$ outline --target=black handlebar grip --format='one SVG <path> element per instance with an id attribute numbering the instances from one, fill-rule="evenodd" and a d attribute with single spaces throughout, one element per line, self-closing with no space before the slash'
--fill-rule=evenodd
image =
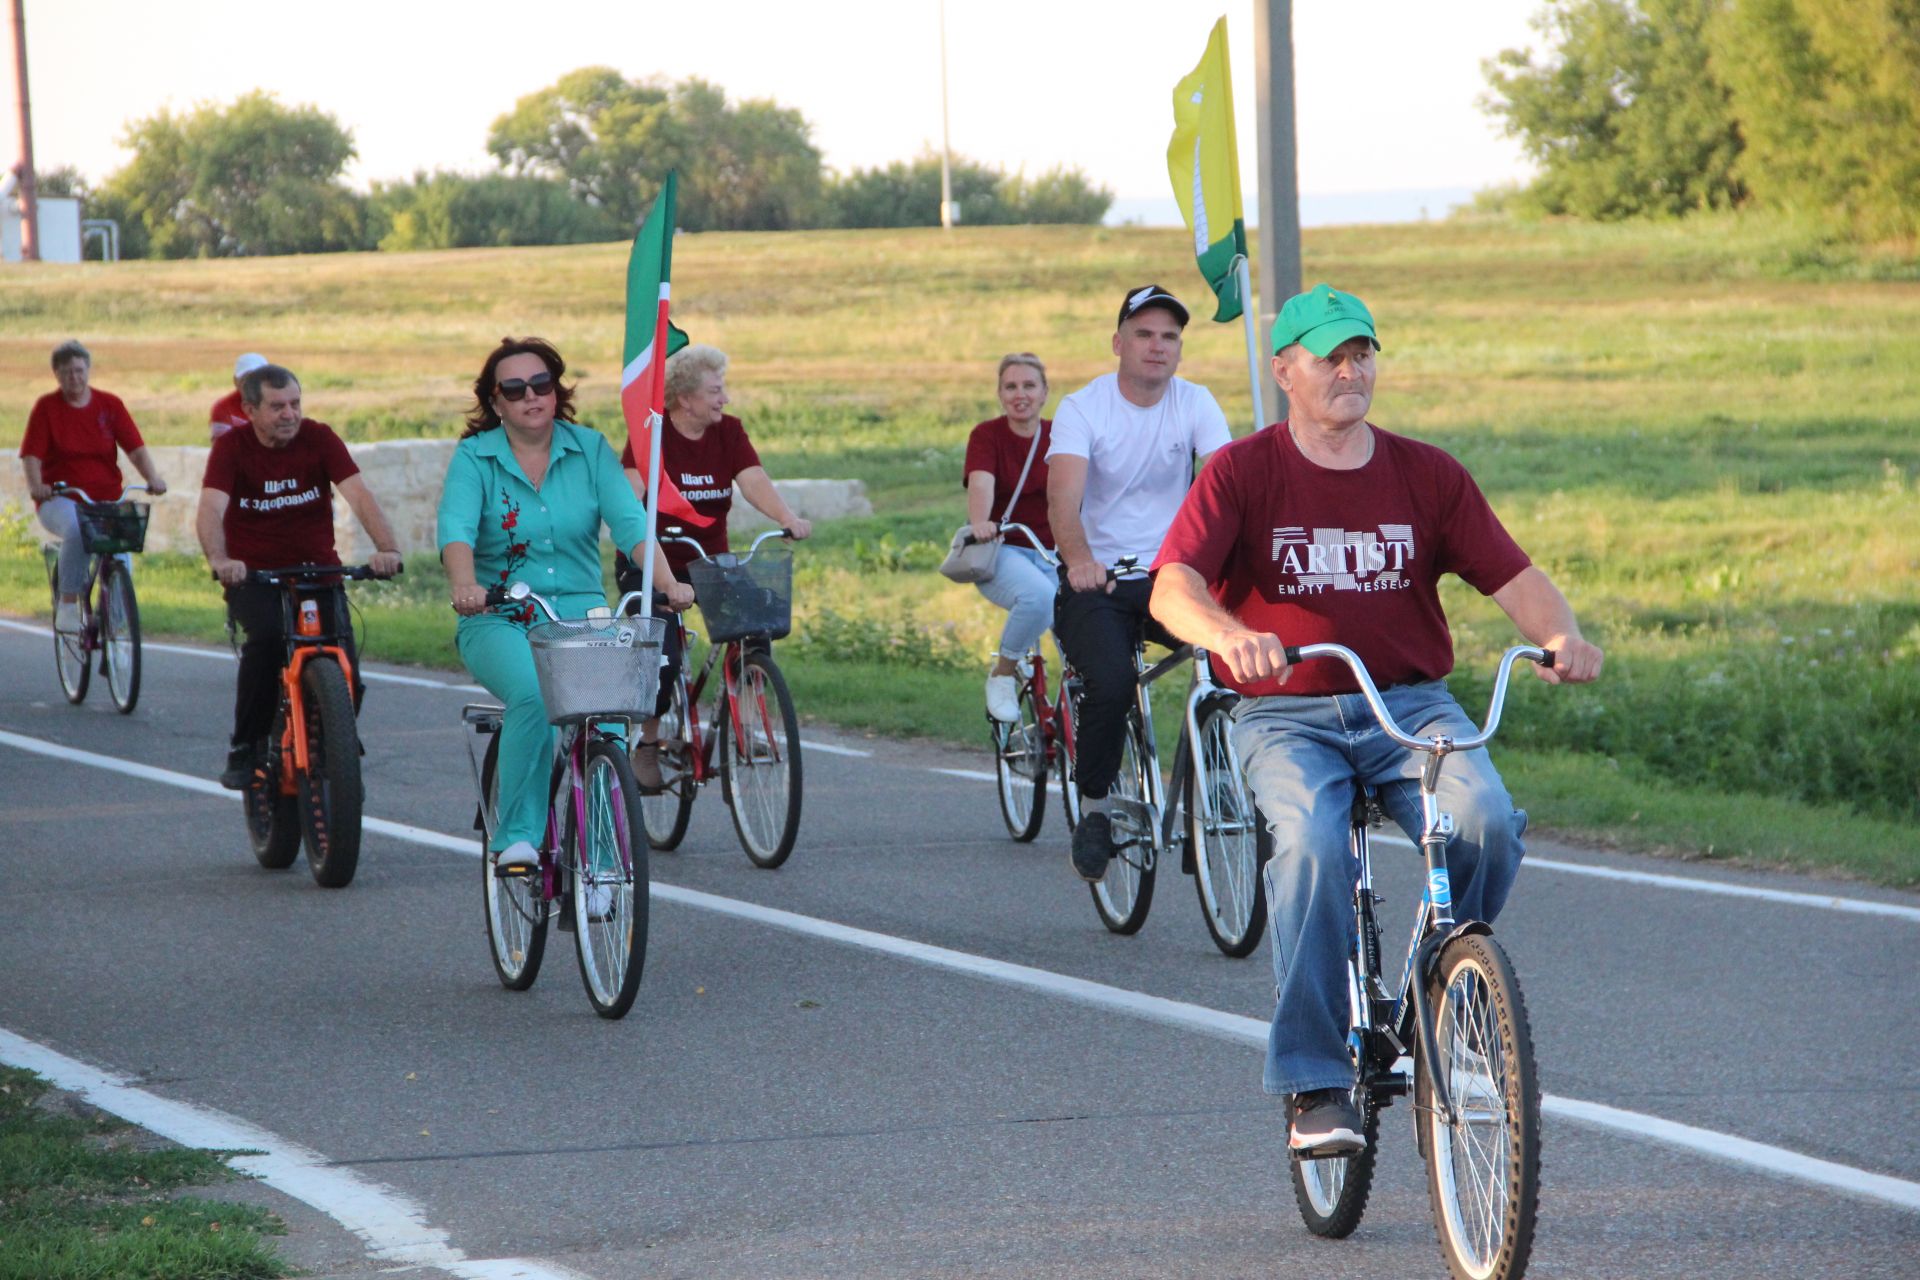
<path id="1" fill-rule="evenodd" d="M 495 584 L 487 588 L 486 595 L 486 604 L 490 607 L 496 606 L 509 602 L 506 584 Z"/>
<path id="2" fill-rule="evenodd" d="M 1301 660 L 1300 650 L 1298 646 L 1284 646 L 1284 657 L 1289 665 L 1298 664 Z"/>
<path id="3" fill-rule="evenodd" d="M 1557 657 L 1556 650 L 1548 649 L 1543 651 L 1542 656 L 1536 660 L 1538 666 L 1550 668 L 1554 665 Z"/>

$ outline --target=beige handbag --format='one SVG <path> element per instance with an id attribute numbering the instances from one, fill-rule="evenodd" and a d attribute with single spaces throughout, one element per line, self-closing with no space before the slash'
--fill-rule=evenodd
<path id="1" fill-rule="evenodd" d="M 1003 534 L 983 542 L 972 540 L 970 525 L 963 525 L 954 536 L 948 553 L 937 569 L 942 575 L 957 583 L 974 584 L 993 579 L 998 549 L 1005 539 Z M 1000 523 L 1008 520 L 1024 486 L 1038 447 L 1040 432 L 1036 421 L 1034 440 Z"/>

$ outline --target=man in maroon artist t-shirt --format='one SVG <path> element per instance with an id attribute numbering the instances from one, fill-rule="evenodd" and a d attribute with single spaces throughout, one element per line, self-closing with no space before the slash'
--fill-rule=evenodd
<path id="1" fill-rule="evenodd" d="M 1475 731 L 1443 681 L 1454 665 L 1451 638 L 1436 590 L 1441 575 L 1453 572 L 1500 604 L 1529 642 L 1556 651 L 1553 667 L 1535 669 L 1549 684 L 1589 682 L 1601 672 L 1602 652 L 1583 638 L 1567 600 L 1508 534 L 1465 469 L 1444 451 L 1368 424 L 1378 346 L 1372 316 L 1358 299 L 1321 284 L 1287 302 L 1273 328 L 1273 376 L 1288 394 L 1289 418 L 1221 450 L 1187 496 L 1158 555 L 1151 613 L 1180 639 L 1207 648 L 1227 669 L 1226 682 L 1247 697 L 1235 711 L 1234 745 L 1275 841 L 1267 872 L 1277 997 L 1265 1071 L 1266 1092 L 1297 1097 L 1289 1144 L 1296 1150 L 1332 1155 L 1362 1148 L 1364 1123 L 1350 1096 L 1355 1081 L 1345 1042 L 1349 1012 L 1345 957 L 1351 952 L 1353 868 L 1345 836 L 1355 782 L 1376 786 L 1385 808 L 1411 837 L 1423 826 L 1416 787 L 1422 758 L 1386 740 L 1345 666 L 1325 658 L 1289 668 L 1283 646 L 1336 641 L 1360 654 L 1397 722 L 1417 736 Z M 1493 921 L 1521 863 L 1524 822 L 1484 750 L 1455 755 L 1440 780 L 1440 806 L 1456 820 L 1446 853 L 1457 919 Z"/>
<path id="2" fill-rule="evenodd" d="M 377 549 L 368 564 L 378 576 L 392 576 L 402 563 L 392 529 L 341 439 L 326 424 L 302 417 L 301 385 L 288 369 L 266 363 L 242 377 L 240 391 L 250 425 L 219 436 L 210 452 L 196 519 L 196 531 L 215 577 L 224 584 L 230 617 L 247 632 L 239 662 L 233 732 L 222 786 L 242 790 L 253 770 L 277 706 L 276 684 L 284 664 L 285 650 L 280 588 L 246 581 L 250 570 L 308 564 L 340 564 L 334 538 L 332 491 L 337 488 Z M 363 694 L 344 592 L 337 584 L 324 598 L 335 633 L 341 635 L 355 673 L 355 704 Z"/>

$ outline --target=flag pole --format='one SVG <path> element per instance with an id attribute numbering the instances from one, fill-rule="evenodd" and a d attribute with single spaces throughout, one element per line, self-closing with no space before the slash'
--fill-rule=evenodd
<path id="1" fill-rule="evenodd" d="M 669 283 L 662 281 L 654 339 L 656 352 L 650 397 L 647 499 L 645 506 L 646 541 L 642 585 L 644 608 L 649 614 L 652 610 L 658 511 L 660 506 L 660 474 L 662 459 L 665 360 L 663 356 L 669 338 Z"/>
<path id="2" fill-rule="evenodd" d="M 1260 345 L 1257 330 L 1257 311 L 1251 285 L 1249 260 L 1244 254 L 1237 258 L 1236 267 L 1246 339 L 1254 431 L 1258 431 L 1267 425 L 1262 392 L 1263 375 Z"/>

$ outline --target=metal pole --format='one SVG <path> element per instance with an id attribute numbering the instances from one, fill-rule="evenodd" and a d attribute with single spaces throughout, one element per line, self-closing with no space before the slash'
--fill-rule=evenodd
<path id="1" fill-rule="evenodd" d="M 23 261 L 39 260 L 38 244 L 37 201 L 32 136 L 24 10 L 24 0 L 13 0 L 13 22 L 20 130 L 21 163 L 19 185 L 22 214 L 21 256 Z"/>
<path id="2" fill-rule="evenodd" d="M 941 70 L 942 116 L 941 199 L 940 214 L 942 227 L 951 230 L 954 220 L 954 213 L 951 190 L 951 154 L 949 128 L 948 87 L 945 13 L 944 0 L 940 0 L 939 10 Z"/>
<path id="3" fill-rule="evenodd" d="M 1264 409 L 1262 389 L 1265 362 L 1260 358 L 1261 346 L 1250 279 L 1249 265 L 1245 257 L 1239 257 L 1237 264 L 1237 279 L 1241 295 L 1242 310 L 1247 346 L 1253 425 L 1255 431 L 1267 425 Z"/>
<path id="4" fill-rule="evenodd" d="M 1302 288 L 1295 114 L 1294 63 L 1291 35 L 1291 0 L 1254 0 L 1259 168 L 1259 247 L 1261 262 L 1261 333 L 1268 333 L 1280 306 Z M 1287 399 L 1276 383 L 1270 383 L 1279 417 L 1286 416 Z"/>

